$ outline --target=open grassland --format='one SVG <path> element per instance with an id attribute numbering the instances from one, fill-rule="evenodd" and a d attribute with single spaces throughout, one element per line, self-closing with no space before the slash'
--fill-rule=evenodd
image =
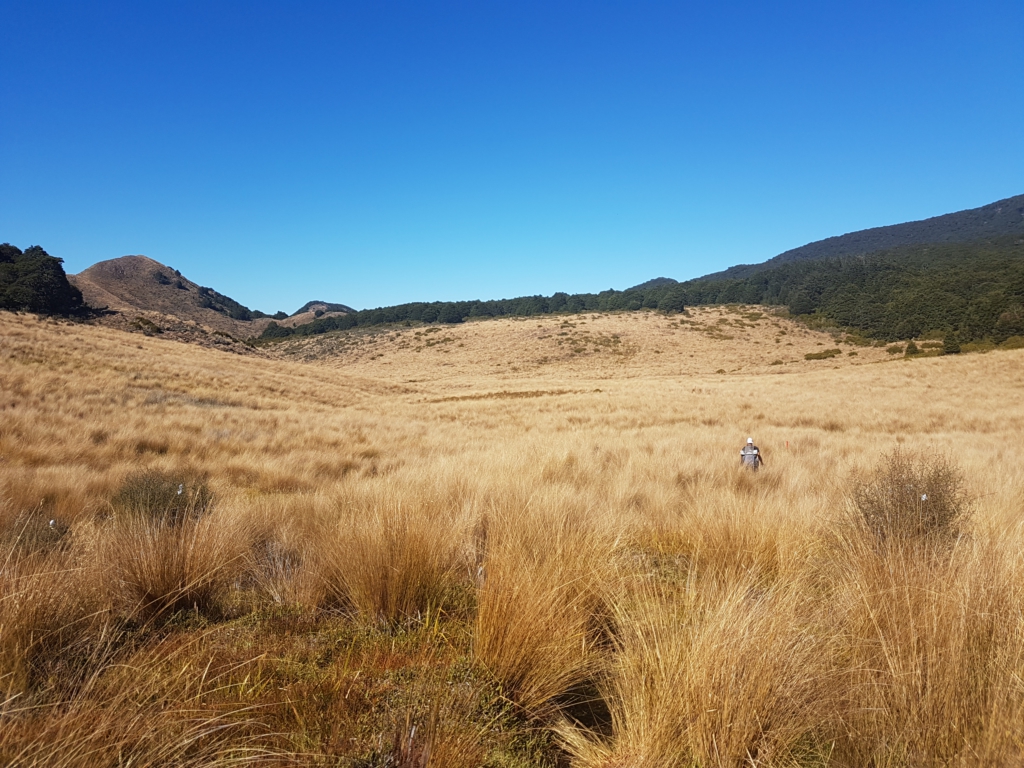
<path id="1" fill-rule="evenodd" d="M 0 763 L 6 765 L 209 765 L 257 762 L 280 765 L 633 768 L 672 766 L 838 766 L 1019 765 L 1024 759 L 1024 465 L 1021 461 L 1023 351 L 904 360 L 878 347 L 852 345 L 751 308 L 718 308 L 670 318 L 652 313 L 472 322 L 458 327 L 402 328 L 287 341 L 257 358 L 116 331 L 0 313 Z M 766 453 L 758 474 L 738 470 L 738 450 L 749 433 Z M 822 359 L 804 358 L 835 347 L 841 353 Z"/>
<path id="2" fill-rule="evenodd" d="M 817 332 L 756 307 L 693 307 L 684 315 L 665 315 L 652 312 L 596 313 L 471 321 L 464 324 L 420 327 L 376 327 L 339 334 L 289 339 L 267 348 L 276 357 L 320 362 L 376 377 L 423 380 L 478 388 L 488 380 L 595 379 L 676 376 L 716 373 L 780 373 L 806 369 L 806 354 L 819 355 L 816 366 L 832 368 L 892 358 L 885 348 L 840 336 Z"/>

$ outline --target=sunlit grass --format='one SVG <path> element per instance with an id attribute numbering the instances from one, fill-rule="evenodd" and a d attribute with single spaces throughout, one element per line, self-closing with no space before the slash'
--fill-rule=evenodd
<path id="1" fill-rule="evenodd" d="M 738 327 L 736 311 L 691 317 L 710 327 L 728 319 L 732 341 L 658 315 L 495 322 L 444 330 L 455 340 L 420 351 L 382 348 L 344 370 L 324 339 L 323 365 L 243 357 L 108 330 L 0 314 L 0 691 L 0 761 L 13 765 L 212 765 L 233 763 L 436 766 L 1013 765 L 1024 759 L 1024 624 L 1022 617 L 1024 476 L 1016 446 L 1024 415 L 1019 389 L 1021 351 L 872 363 L 802 360 L 819 338 L 789 323 L 782 338 L 803 338 L 783 376 L 771 373 L 780 321 L 768 315 Z M 923 507 L 915 485 L 956 475 L 956 515 Z M 139 480 L 180 476 L 208 484 L 209 496 L 182 515 L 173 485 Z M 586 344 L 587 355 L 546 350 L 561 331 L 620 337 L 619 345 Z M 748 434 L 763 448 L 767 465 L 756 474 L 739 469 L 739 451 Z M 892 469 L 895 448 L 922 471 Z M 919 535 L 921 521 L 942 523 L 941 535 Z M 888 491 L 915 484 L 913 505 Z M 164 498 L 148 515 L 145 499 Z"/>

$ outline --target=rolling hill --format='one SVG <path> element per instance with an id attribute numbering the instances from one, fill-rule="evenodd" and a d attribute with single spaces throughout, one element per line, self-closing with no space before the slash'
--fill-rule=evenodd
<path id="1" fill-rule="evenodd" d="M 249 338 L 262 332 L 270 321 L 265 314 L 252 311 L 230 298 L 212 289 L 198 285 L 174 269 L 143 255 L 133 255 L 100 262 L 77 274 L 67 276 L 70 282 L 81 291 L 87 304 L 96 308 L 107 308 L 103 323 L 151 333 L 165 332 L 194 341 L 215 335 L 217 345 L 232 344 L 235 340 Z"/>

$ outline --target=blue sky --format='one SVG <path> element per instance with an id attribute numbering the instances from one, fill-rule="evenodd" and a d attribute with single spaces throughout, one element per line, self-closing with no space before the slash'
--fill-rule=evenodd
<path id="1" fill-rule="evenodd" d="M 416 300 L 490 298 L 623 288 L 660 275 L 686 279 L 740 263 L 756 262 L 821 237 L 960 210 L 1024 192 L 1024 2 L 693 3 L 517 2 L 416 3 L 0 2 L 0 175 L 0 241 L 42 245 L 72 272 L 123 254 L 144 253 L 256 309 L 293 311 L 314 297 L 365 308 Z"/>

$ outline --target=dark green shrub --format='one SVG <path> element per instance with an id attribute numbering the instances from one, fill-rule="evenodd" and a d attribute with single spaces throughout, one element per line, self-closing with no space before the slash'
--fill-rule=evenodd
<path id="1" fill-rule="evenodd" d="M 677 286 L 668 290 L 657 303 L 657 309 L 668 314 L 674 314 L 684 312 L 686 307 L 686 291 L 681 287 Z"/>
<path id="2" fill-rule="evenodd" d="M 841 349 L 828 349 L 820 352 L 805 354 L 805 360 L 818 360 L 829 359 L 841 355 Z"/>
<path id="3" fill-rule="evenodd" d="M 162 329 L 152 321 L 139 315 L 131 324 L 132 328 L 142 331 L 145 335 L 150 336 L 163 333 Z"/>
<path id="4" fill-rule="evenodd" d="M 212 509 L 214 497 L 204 476 L 193 471 L 164 472 L 157 470 L 146 470 L 128 475 L 110 502 L 116 517 L 141 517 L 174 526 L 190 520 L 197 520 Z"/>
<path id="5" fill-rule="evenodd" d="M 910 341 L 907 345 L 904 354 L 907 358 L 908 357 L 920 354 L 921 350 L 914 341 Z"/>
<path id="6" fill-rule="evenodd" d="M 942 341 L 942 354 L 958 354 L 962 351 L 958 339 L 955 334 L 950 334 Z"/>
<path id="7" fill-rule="evenodd" d="M 964 474 L 946 456 L 905 453 L 898 448 L 884 457 L 870 478 L 857 484 L 853 493 L 853 505 L 861 521 L 872 536 L 881 542 L 935 540 L 951 540 L 960 535 L 972 512 L 972 499 L 966 490 Z"/>

